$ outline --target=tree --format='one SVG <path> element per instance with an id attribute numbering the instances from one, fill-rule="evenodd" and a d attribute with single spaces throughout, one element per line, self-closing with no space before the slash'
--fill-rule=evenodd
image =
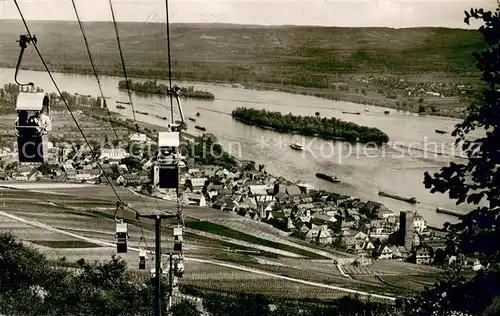
<path id="1" fill-rule="evenodd" d="M 52 168 L 48 163 L 44 162 L 37 168 L 43 175 L 50 175 L 54 174 L 54 172 Z"/>
<path id="2" fill-rule="evenodd" d="M 500 6 L 495 12 L 473 9 L 466 13 L 465 21 L 468 25 L 471 18 L 481 20 L 485 23 L 479 29 L 488 47 L 484 52 L 474 54 L 478 68 L 482 73 L 482 79 L 484 86 L 475 101 L 471 102 L 463 122 L 457 125 L 452 135 L 456 137 L 456 145 L 465 151 L 468 158 L 467 163 L 459 164 L 452 162 L 432 176 L 426 172 L 424 176 L 425 187 L 433 193 L 448 193 L 450 199 L 456 200 L 457 205 L 465 203 L 476 208 L 465 216 L 456 224 L 445 223 L 445 228 L 448 232 L 446 252 L 459 258 L 478 257 L 482 264 L 489 267 L 485 271 L 479 273 L 471 280 L 465 280 L 462 276 L 439 282 L 436 287 L 422 294 L 408 309 L 415 311 L 419 308 L 428 313 L 432 311 L 462 310 L 474 314 L 481 313 L 496 301 L 500 295 L 500 244 L 496 241 L 500 235 L 500 179 L 500 149 L 498 145 L 500 138 L 500 90 L 497 91 L 500 80 L 498 73 L 500 69 Z M 470 131 L 483 130 L 485 135 L 474 141 L 470 139 Z M 500 314 L 497 303 L 496 315 Z"/>
<path id="3" fill-rule="evenodd" d="M 79 274 L 56 267 L 57 261 L 50 262 L 43 255 L 15 240 L 13 235 L 2 233 L 0 237 L 0 265 L 2 269 L 0 276 L 0 313 L 6 315 L 130 315 L 152 315 L 153 288 L 148 276 L 137 275 L 127 269 L 126 263 L 118 257 L 112 257 L 110 261 L 88 263 L 83 260 L 78 261 Z"/>
<path id="4" fill-rule="evenodd" d="M 198 316 L 202 314 L 197 310 L 197 309 L 195 305 L 194 305 L 190 302 L 186 300 L 184 300 L 179 303 L 178 303 L 173 306 L 171 311 L 173 316 Z"/>

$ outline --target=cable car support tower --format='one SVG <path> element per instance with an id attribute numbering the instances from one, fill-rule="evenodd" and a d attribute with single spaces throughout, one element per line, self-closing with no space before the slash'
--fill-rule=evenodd
<path id="1" fill-rule="evenodd" d="M 179 94 L 180 88 L 172 86 L 172 78 L 170 46 L 170 28 L 168 4 L 168 0 L 165 1 L 166 15 L 166 30 L 168 57 L 168 67 L 169 79 L 168 98 L 170 102 L 171 122 L 168 124 L 166 132 L 159 132 L 158 137 L 158 152 L 156 163 L 153 167 L 153 181 L 154 185 L 161 189 L 174 191 L 177 199 L 177 214 L 167 214 L 162 212 L 159 214 L 141 214 L 136 211 L 136 219 L 147 218 L 155 221 L 155 266 L 151 268 L 151 276 L 154 277 L 155 291 L 155 297 L 154 310 L 156 316 L 162 315 L 162 305 L 161 277 L 164 272 L 162 267 L 161 238 L 162 220 L 169 219 L 177 219 L 177 225 L 173 229 L 173 251 L 169 252 L 168 269 L 169 286 L 168 289 L 168 300 L 167 313 L 171 312 L 173 292 L 177 285 L 178 278 L 182 278 L 184 271 L 183 240 L 184 221 L 181 206 L 179 185 L 180 171 L 184 169 L 185 165 L 184 158 L 181 154 L 180 147 L 180 136 L 182 128 L 185 126 L 184 117 Z M 146 269 L 146 251 L 141 250 L 139 254 L 139 269 Z M 174 97 L 177 103 L 180 121 L 174 121 L 174 112 L 173 101 Z M 122 241 L 126 243 L 127 236 L 121 235 Z M 118 225 L 127 225 L 121 223 Z"/>

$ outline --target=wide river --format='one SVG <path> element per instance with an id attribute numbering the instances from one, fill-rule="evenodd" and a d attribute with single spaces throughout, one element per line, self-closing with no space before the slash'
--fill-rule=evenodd
<path id="1" fill-rule="evenodd" d="M 446 195 L 430 193 L 423 185 L 423 175 L 425 171 L 436 172 L 451 160 L 461 162 L 460 158 L 438 155 L 433 152 L 452 153 L 454 139 L 449 135 L 458 120 L 447 118 L 424 116 L 385 108 L 366 106 L 348 102 L 327 100 L 314 97 L 290 94 L 272 91 L 259 91 L 234 88 L 229 85 L 220 85 L 189 82 L 178 82 L 183 86 L 191 85 L 198 89 L 207 90 L 215 94 L 216 100 L 182 100 L 185 117 L 194 117 L 198 111 L 197 123 L 189 122 L 189 132 L 198 133 L 194 128 L 195 124 L 205 126 L 208 132 L 215 134 L 229 152 L 239 158 L 248 159 L 264 164 L 268 172 L 293 180 L 302 180 L 316 187 L 354 196 L 367 200 L 382 202 L 397 213 L 403 210 L 418 210 L 431 225 L 438 225 L 455 219 L 435 212 L 436 207 L 467 212 L 467 207 L 457 207 Z M 372 146 L 356 146 L 294 135 L 283 134 L 243 124 L 234 120 L 230 115 L 232 109 L 243 106 L 271 110 L 300 115 L 314 115 L 318 111 L 322 117 L 334 117 L 362 125 L 379 128 L 390 136 L 390 144 L 379 148 Z M 135 110 L 150 112 L 149 116 L 136 113 L 137 121 L 164 125 L 165 121 L 158 119 L 154 114 L 170 118 L 170 103 L 158 96 L 149 96 L 132 93 Z M 52 73 L 61 91 L 86 95 L 99 96 L 98 86 L 94 77 L 74 74 Z M 22 71 L 18 80 L 34 82 L 47 92 L 57 92 L 46 72 Z M 120 77 L 100 77 L 104 94 L 112 100 L 128 101 L 127 93 L 116 88 Z M 377 191 L 384 191 L 407 197 L 415 196 L 421 203 L 414 205 L 380 196 Z M 339 185 L 326 182 L 315 177 L 316 172 L 334 174 L 343 181 Z M 14 69 L 0 69 L 0 85 L 14 82 Z M 108 102 L 109 108 L 131 118 L 132 112 L 129 106 L 123 110 L 117 110 L 115 102 Z M 293 139 L 306 145 L 303 152 L 292 150 L 289 145 Z M 447 130 L 449 134 L 436 134 L 435 129 Z M 343 111 L 361 112 L 361 115 L 344 114 Z M 390 110 L 389 116 L 384 114 L 384 110 Z"/>

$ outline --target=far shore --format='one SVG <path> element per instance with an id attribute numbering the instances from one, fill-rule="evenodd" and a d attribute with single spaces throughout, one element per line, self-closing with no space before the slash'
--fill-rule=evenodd
<path id="1" fill-rule="evenodd" d="M 334 91 L 326 89 L 310 88 L 306 87 L 285 85 L 266 83 L 239 83 L 220 80 L 213 80 L 207 81 L 193 80 L 189 78 L 174 78 L 173 80 L 180 82 L 187 82 L 205 84 L 240 84 L 243 88 L 251 90 L 273 91 L 277 91 L 286 93 L 313 96 L 334 101 L 344 101 L 369 106 L 388 108 L 400 111 L 410 112 L 415 114 L 419 113 L 416 109 L 402 108 L 398 106 L 396 100 L 379 95 L 367 95 L 351 92 L 340 91 L 338 90 Z M 423 116 L 430 116 L 454 118 L 461 119 L 465 117 L 459 113 L 444 113 L 442 112 L 432 113 L 427 112 L 419 114 Z M 90 72 L 74 70 L 70 71 L 64 70 L 54 70 L 54 72 L 68 74 L 87 75 L 91 75 Z M 150 77 L 133 74 L 129 79 L 142 79 L 140 80 L 152 79 Z M 41 66 L 39 67 L 31 67 L 25 70 L 38 71 L 46 71 Z M 106 74 L 103 76 L 122 78 L 117 74 Z M 168 80 L 168 78 L 156 78 L 159 80 Z M 2 68 L 15 69 L 11 67 L 0 67 Z"/>

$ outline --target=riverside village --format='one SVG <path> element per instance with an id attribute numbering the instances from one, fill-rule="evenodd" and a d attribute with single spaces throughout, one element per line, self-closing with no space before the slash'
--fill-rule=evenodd
<path id="1" fill-rule="evenodd" d="M 353 254 L 351 262 L 355 265 L 366 265 L 375 260 L 394 260 L 405 261 L 420 265 L 443 265 L 456 259 L 444 255 L 444 232 L 438 228 L 428 227 L 424 218 L 409 206 L 407 210 L 402 210 L 399 216 L 382 204 L 374 201 L 362 201 L 357 198 L 315 189 L 302 181 L 293 182 L 267 173 L 264 165 L 257 166 L 252 161 L 240 161 L 232 167 L 201 163 L 190 157 L 180 175 L 182 206 L 211 208 L 234 213 L 256 221 L 264 222 L 277 228 L 285 234 L 325 247 L 330 247 Z M 20 166 L 17 162 L 17 144 L 0 150 L 1 181 L 20 181 L 69 182 L 99 184 L 107 184 L 102 171 L 86 146 L 76 146 L 63 142 L 55 144 L 48 142 L 47 162 L 36 167 Z M 158 168 L 154 163 L 154 158 L 148 157 L 147 152 L 136 148 L 148 148 L 156 143 L 145 134 L 130 134 L 129 142 L 121 143 L 117 146 L 104 146 L 100 148 L 98 160 L 116 185 L 124 186 L 140 194 L 145 194 L 161 199 L 175 201 L 177 197 L 175 189 L 160 189 Z M 467 268 L 476 270 L 483 269 L 478 260 L 467 260 Z"/>

